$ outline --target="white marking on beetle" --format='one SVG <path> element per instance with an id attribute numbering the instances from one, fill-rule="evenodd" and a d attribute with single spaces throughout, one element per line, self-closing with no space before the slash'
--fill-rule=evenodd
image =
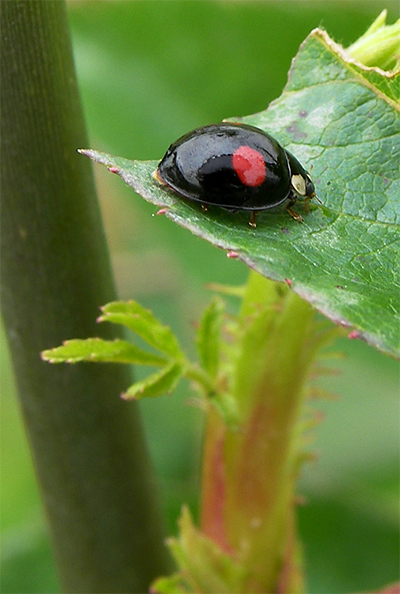
<path id="1" fill-rule="evenodd" d="M 291 180 L 291 184 L 297 194 L 301 196 L 305 196 L 306 194 L 306 181 L 302 175 L 298 174 L 296 175 L 292 175 Z"/>

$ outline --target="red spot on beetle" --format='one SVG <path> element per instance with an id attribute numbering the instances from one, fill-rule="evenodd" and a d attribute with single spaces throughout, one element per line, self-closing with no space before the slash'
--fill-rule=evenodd
<path id="1" fill-rule="evenodd" d="M 114 167 L 109 167 L 109 171 L 112 173 L 118 173 L 118 168 L 113 166 Z"/>
<path id="2" fill-rule="evenodd" d="M 243 185 L 252 187 L 256 187 L 262 184 L 266 177 L 266 166 L 262 154 L 258 151 L 246 145 L 242 145 L 233 153 L 232 160 L 232 164 L 235 171 Z"/>
<path id="3" fill-rule="evenodd" d="M 229 251 L 228 253 L 227 251 L 227 257 L 230 258 L 234 258 L 234 259 L 239 257 L 239 254 L 237 252 L 233 251 Z"/>
<path id="4" fill-rule="evenodd" d="M 168 208 L 162 208 L 158 210 L 156 214 L 159 215 L 164 215 L 168 210 Z"/>

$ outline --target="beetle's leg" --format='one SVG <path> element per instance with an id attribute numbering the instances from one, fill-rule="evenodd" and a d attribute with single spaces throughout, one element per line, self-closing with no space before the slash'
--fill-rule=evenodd
<path id="1" fill-rule="evenodd" d="M 294 211 L 291 207 L 295 204 L 296 200 L 296 195 L 292 194 L 286 207 L 287 212 L 292 216 L 292 218 L 300 222 L 303 222 L 303 217 L 302 219 L 301 215 Z"/>
<path id="2" fill-rule="evenodd" d="M 314 193 L 310 195 L 305 197 L 304 202 L 305 211 L 308 213 L 310 210 L 309 202 L 314 198 L 322 205 L 322 203 L 320 199 L 316 196 L 315 191 Z"/>
<path id="3" fill-rule="evenodd" d="M 249 223 L 249 224 L 252 228 L 256 228 L 256 217 L 257 211 L 254 211 L 254 209 L 251 213 L 251 217 Z"/>
<path id="4" fill-rule="evenodd" d="M 293 219 L 298 221 L 299 222 L 304 222 L 304 220 L 301 215 L 294 211 L 293 210 L 290 206 L 290 204 L 289 203 L 286 207 L 287 212 L 290 214 Z"/>

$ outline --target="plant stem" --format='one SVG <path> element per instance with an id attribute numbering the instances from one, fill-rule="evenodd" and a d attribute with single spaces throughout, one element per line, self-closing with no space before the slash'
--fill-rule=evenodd
<path id="1" fill-rule="evenodd" d="M 40 360 L 40 351 L 56 345 L 67 338 L 100 335 L 106 338 L 115 338 L 115 326 L 95 326 L 99 306 L 115 298 L 107 251 L 89 162 L 75 153 L 77 148 L 88 145 L 74 73 L 65 5 L 62 1 L 14 0 L 2 3 L 2 230 L 2 309 L 25 422 L 49 523 L 62 584 L 66 592 L 101 593 L 146 592 L 152 578 L 169 570 L 162 535 L 153 479 L 136 406 L 118 399 L 118 394 L 130 383 L 127 367 L 108 365 L 52 366 Z"/>
<path id="2" fill-rule="evenodd" d="M 253 272 L 243 309 L 251 310 L 251 291 L 257 309 L 257 302 L 265 307 L 249 336 L 252 342 L 243 342 L 236 365 L 237 372 L 235 397 L 239 406 L 240 426 L 231 430 L 214 408 L 209 410 L 204 450 L 203 469 L 202 531 L 250 572 L 242 592 L 303 592 L 303 580 L 296 535 L 295 514 L 295 483 L 302 454 L 300 423 L 306 382 L 317 348 L 325 341 L 324 334 L 318 335 L 312 307 L 293 293 L 282 288 L 283 295 L 279 296 L 279 287 L 274 283 L 260 277 L 255 283 Z M 260 364 L 254 381 L 248 380 L 253 368 Z M 252 319 L 243 317 L 245 326 L 250 327 Z"/>
<path id="3" fill-rule="evenodd" d="M 207 393 L 208 397 L 212 396 L 212 395 L 215 390 L 215 386 L 213 382 L 208 373 L 207 373 L 201 368 L 197 365 L 186 362 L 185 373 L 186 377 L 191 380 L 197 382 L 203 389 Z"/>

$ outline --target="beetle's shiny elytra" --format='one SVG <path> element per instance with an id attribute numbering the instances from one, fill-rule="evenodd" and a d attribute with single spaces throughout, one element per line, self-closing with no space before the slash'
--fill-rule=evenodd
<path id="1" fill-rule="evenodd" d="M 265 132 L 255 127 L 244 124 L 230 123 L 221 123 L 200 128 L 186 134 L 180 138 L 170 146 L 155 172 L 156 179 L 169 187 L 179 195 L 187 199 L 199 202 L 203 205 L 212 205 L 234 211 L 241 210 L 248 210 L 252 212 L 250 225 L 255 226 L 255 216 L 256 212 L 272 208 L 288 200 L 287 211 L 296 219 L 302 221 L 302 217 L 291 209 L 298 195 L 308 200 L 314 196 L 314 186 L 309 175 L 293 155 L 281 147 L 275 139 Z"/>

